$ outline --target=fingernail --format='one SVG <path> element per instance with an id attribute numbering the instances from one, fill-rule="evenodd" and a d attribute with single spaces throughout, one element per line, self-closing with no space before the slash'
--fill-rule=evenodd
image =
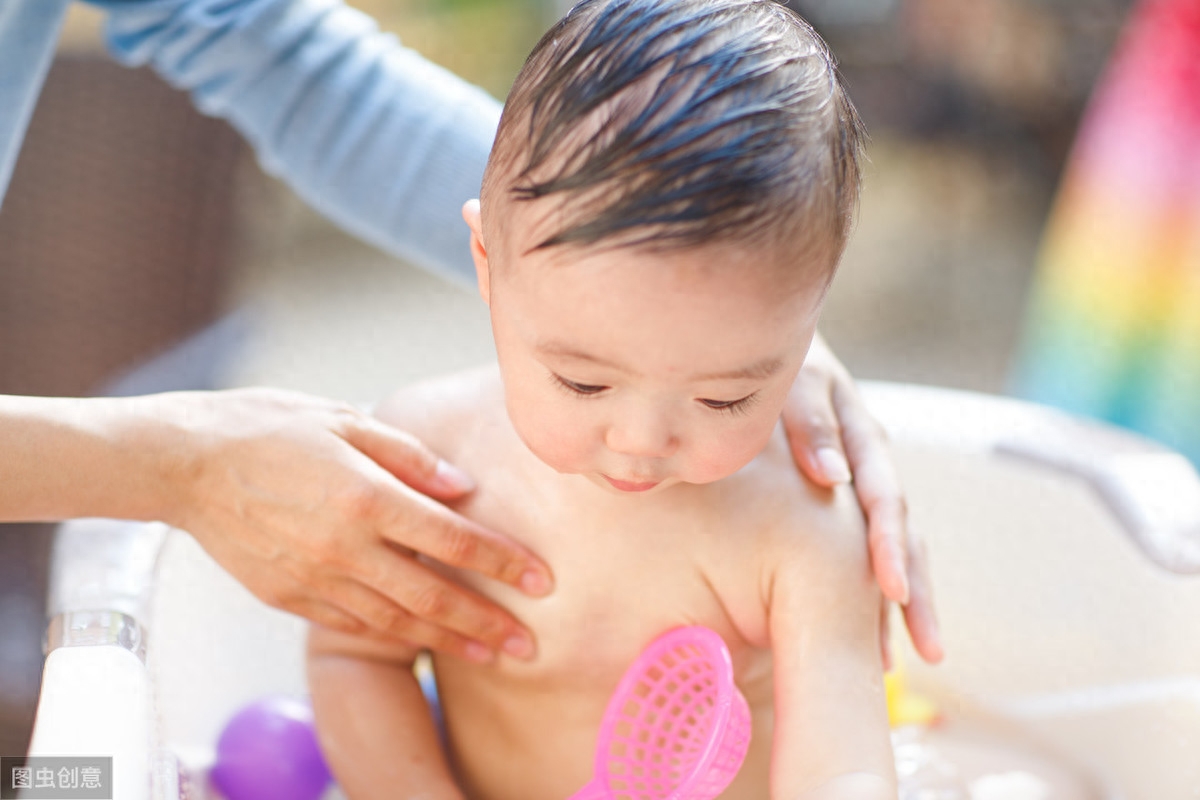
<path id="1" fill-rule="evenodd" d="M 548 577 L 541 572 L 536 570 L 527 570 L 520 578 L 520 587 L 526 593 L 531 595 L 540 596 L 548 593 L 551 588 L 551 583 Z"/>
<path id="2" fill-rule="evenodd" d="M 533 643 L 528 637 L 521 635 L 515 635 L 510 637 L 504 642 L 503 647 L 504 651 L 510 655 L 523 659 L 529 659 L 533 657 L 534 653 L 534 648 Z"/>
<path id="3" fill-rule="evenodd" d="M 932 647 L 932 652 L 924 659 L 930 663 L 938 663 L 945 659 L 945 648 L 939 633 L 935 630 L 932 641 L 927 644 Z"/>
<path id="4" fill-rule="evenodd" d="M 469 642 L 465 648 L 465 652 L 468 659 L 474 662 L 482 664 L 491 663 L 494 659 L 494 655 L 491 649 L 477 642 Z"/>
<path id="5" fill-rule="evenodd" d="M 433 481 L 447 491 L 463 493 L 472 491 L 476 486 L 473 480 L 465 472 L 446 461 L 439 459 Z"/>
<path id="6" fill-rule="evenodd" d="M 816 457 L 826 478 L 833 483 L 848 483 L 851 479 L 851 473 L 847 461 L 842 453 L 832 447 L 822 447 L 817 450 Z"/>

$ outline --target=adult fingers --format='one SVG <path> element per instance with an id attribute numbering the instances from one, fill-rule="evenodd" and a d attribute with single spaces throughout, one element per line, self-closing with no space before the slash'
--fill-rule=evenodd
<path id="1" fill-rule="evenodd" d="M 944 658 L 944 651 L 937 619 L 929 570 L 927 550 L 923 540 L 917 538 L 910 542 L 909 553 L 909 572 L 911 583 L 911 599 L 904 609 L 905 623 L 915 647 L 922 659 L 931 664 L 936 664 Z"/>
<path id="2" fill-rule="evenodd" d="M 394 491 L 380 490 L 381 507 L 372 509 L 388 522 L 380 526 L 382 534 L 389 540 L 447 564 L 474 571 L 518 588 L 528 594 L 539 596 L 549 593 L 554 586 L 550 569 L 528 549 L 507 538 L 469 521 L 429 498 L 429 493 L 447 500 L 469 491 L 473 485 L 464 473 L 439 458 L 412 435 L 365 416 L 358 416 L 345 433 L 348 442 L 404 483 Z"/>
<path id="3" fill-rule="evenodd" d="M 345 579 L 337 589 L 346 607 L 371 633 L 401 640 L 417 647 L 426 648 L 479 663 L 490 663 L 495 657 L 493 650 L 483 643 L 459 634 L 445 627 L 422 620 L 379 593 L 360 583 Z"/>
<path id="4" fill-rule="evenodd" d="M 380 542 L 360 559 L 347 550 L 330 556 L 339 571 L 318 576 L 297 569 L 294 562 L 287 576 L 276 573 L 271 581 L 247 580 L 247 585 L 263 603 L 306 618 L 324 627 L 350 634 L 368 634 L 400 640 L 479 662 L 487 662 L 494 658 L 493 650 L 499 649 L 515 637 L 528 636 L 511 616 L 485 599 L 435 575 L 427 566 L 417 563 L 412 555 L 402 555 L 385 543 Z M 457 599 L 433 599 L 434 604 L 445 603 L 444 614 L 467 617 L 463 627 L 471 628 L 472 615 L 478 618 L 477 629 L 491 630 L 488 643 L 477 641 L 417 615 L 423 605 L 436 616 L 438 610 L 428 607 L 429 601 L 416 596 L 422 592 L 431 598 L 438 590 L 450 595 L 457 593 L 466 597 L 467 610 L 456 612 Z M 385 577 L 373 576 L 375 580 L 400 595 L 393 600 L 373 590 L 354 574 L 373 571 L 384 573 Z M 529 645 L 514 651 L 511 643 L 508 651 L 519 656 L 532 651 Z M 426 577 L 434 577 L 444 585 L 430 589 Z M 391 572 L 401 575 L 390 584 Z M 416 608 L 415 613 L 404 606 L 410 603 Z"/>
<path id="5" fill-rule="evenodd" d="M 851 472 L 843 450 L 841 427 L 832 397 L 834 383 L 827 369 L 808 366 L 806 361 L 790 390 L 783 411 L 782 420 L 794 461 L 809 479 L 822 486 L 830 486 L 851 481 Z"/>
<path id="6" fill-rule="evenodd" d="M 890 632 L 891 624 L 891 603 L 885 599 L 881 603 L 879 632 L 882 664 L 885 672 L 891 670 L 893 666 Z"/>
<path id="7" fill-rule="evenodd" d="M 350 634 L 362 634 L 367 628 L 363 621 L 354 615 L 325 602 L 312 599 L 308 597 L 296 597 L 295 599 L 276 605 L 281 609 L 302 617 L 320 626 Z"/>
<path id="8" fill-rule="evenodd" d="M 380 511 L 380 532 L 388 540 L 415 551 L 444 564 L 473 571 L 513 586 L 530 595 L 543 596 L 553 590 L 553 579 L 549 568 L 527 548 L 509 538 L 493 532 L 406 486 L 399 485 L 384 490 L 382 501 L 387 507 Z"/>
<path id="9" fill-rule="evenodd" d="M 412 434 L 393 427 L 375 418 L 353 411 L 353 415 L 343 434 L 347 441 L 400 480 L 422 493 L 445 500 L 458 498 L 474 489 L 474 482 L 465 472 L 440 458 Z"/>
<path id="10" fill-rule="evenodd" d="M 867 517 L 869 543 L 873 570 L 886 597 L 902 605 L 908 603 L 910 590 L 906 549 L 907 529 L 907 504 L 883 429 L 870 415 L 855 391 L 839 387 L 835 393 L 835 403 L 842 425 L 842 437 L 853 474 L 856 493 Z"/>
<path id="11" fill-rule="evenodd" d="M 445 630 L 443 637 L 435 642 L 432 634 L 422 642 L 439 650 L 443 645 L 466 655 L 467 644 L 444 638 L 450 634 L 484 645 L 491 650 L 500 650 L 522 659 L 532 659 L 536 650 L 532 635 L 510 614 L 495 603 L 441 575 L 428 566 L 385 545 L 380 545 L 364 559 L 357 574 L 361 582 L 388 601 L 387 607 L 376 604 L 372 610 L 372 625 L 386 634 L 399 629 L 401 638 L 406 638 L 411 627 L 410 618 L 420 621 L 425 626 Z"/>
<path id="12" fill-rule="evenodd" d="M 314 573 L 303 568 L 303 559 L 289 558 L 281 560 L 267 559 L 257 554 L 248 558 L 246 553 L 236 546 L 244 543 L 246 538 L 226 539 L 198 538 L 206 551 L 261 602 L 272 607 L 307 619 L 321 626 L 351 634 L 362 634 L 367 627 L 353 614 L 340 606 L 339 598 L 321 581 L 317 580 Z"/>

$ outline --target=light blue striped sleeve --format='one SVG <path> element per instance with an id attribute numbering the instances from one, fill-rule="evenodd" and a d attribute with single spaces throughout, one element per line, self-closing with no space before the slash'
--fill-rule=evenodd
<path id="1" fill-rule="evenodd" d="M 379 32 L 373 20 L 335 0 L 90 0 L 107 11 L 106 40 L 115 58 L 129 65 L 149 65 L 171 84 L 190 92 L 198 109 L 229 121 L 252 144 L 264 169 L 283 179 L 310 204 L 350 232 L 405 259 L 450 278 L 473 283 L 467 229 L 460 216 L 462 202 L 476 196 L 501 109 L 496 100 Z"/>
<path id="2" fill-rule="evenodd" d="M 0 0 L 0 202 L 4 196 L 37 98 L 53 55 L 67 5 L 67 0 Z"/>

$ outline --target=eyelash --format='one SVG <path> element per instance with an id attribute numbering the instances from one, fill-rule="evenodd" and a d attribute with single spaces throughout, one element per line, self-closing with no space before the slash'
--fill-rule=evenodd
<path id="1" fill-rule="evenodd" d="M 581 384 L 568 380 L 556 374 L 552 374 L 555 385 L 562 389 L 573 396 L 586 398 L 593 397 L 609 387 Z"/>
<path id="2" fill-rule="evenodd" d="M 758 392 L 734 401 L 716 401 L 704 399 L 698 401 L 710 410 L 723 414 L 738 415 L 747 413 L 759 398 Z M 561 376 L 552 373 L 554 384 L 571 395 L 576 397 L 589 398 L 598 395 L 609 387 L 596 385 L 580 384 L 566 379 Z"/>
<path id="3" fill-rule="evenodd" d="M 756 392 L 735 401 L 723 401 L 699 400 L 703 405 L 711 410 L 724 414 L 735 415 L 739 415 L 747 413 L 752 406 L 758 401 L 760 395 Z M 712 405 L 712 403 L 720 403 L 720 405 Z"/>

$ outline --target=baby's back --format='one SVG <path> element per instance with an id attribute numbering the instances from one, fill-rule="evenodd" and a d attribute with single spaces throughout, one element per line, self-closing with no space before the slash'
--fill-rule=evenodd
<path id="1" fill-rule="evenodd" d="M 749 800 L 765 799 L 773 716 L 768 604 L 772 567 L 782 537 L 805 537 L 807 514 L 817 523 L 811 529 L 828 530 L 831 516 L 844 519 L 844 527 L 862 540 L 857 506 L 851 499 L 808 486 L 794 469 L 781 436 L 740 473 L 708 486 L 678 485 L 654 495 L 613 495 L 577 475 L 560 475 L 536 459 L 519 440 L 506 418 L 498 372 L 493 368 L 444 379 L 400 394 L 379 411 L 384 419 L 409 430 L 477 479 L 479 489 L 455 508 L 471 519 L 526 544 L 552 567 L 557 588 L 548 598 L 534 599 L 465 571 L 455 577 L 509 607 L 537 636 L 538 658 L 528 663 L 505 657 L 496 665 L 480 666 L 450 658 L 434 659 L 455 769 L 467 795 L 483 800 L 563 800 L 589 780 L 600 719 L 613 688 L 644 646 L 667 629 L 702 624 L 720 633 L 732 652 L 737 681 L 750 706 L 755 728 L 750 752 L 738 779 L 722 797 Z"/>

